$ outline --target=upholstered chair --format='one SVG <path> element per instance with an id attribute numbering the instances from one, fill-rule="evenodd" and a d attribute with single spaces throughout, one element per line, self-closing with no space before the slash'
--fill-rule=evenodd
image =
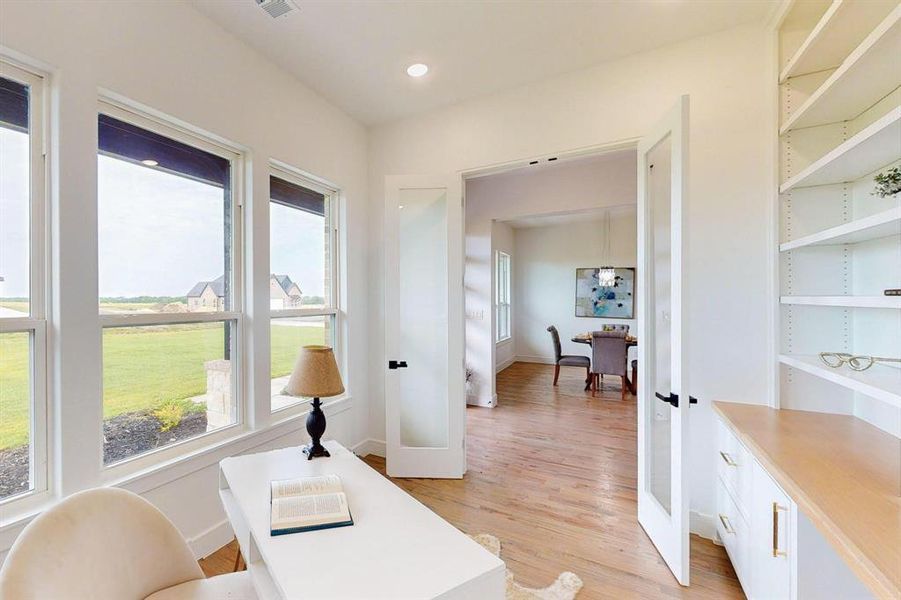
<path id="1" fill-rule="evenodd" d="M 98 488 L 74 494 L 38 516 L 21 532 L 9 552 L 0 572 L 0 597 L 4 600 L 90 599 L 97 600 L 257 600 L 248 572 L 233 573 L 206 579 L 192 552 L 178 530 L 159 510 L 139 496 L 118 488 Z"/>
<path id="2" fill-rule="evenodd" d="M 551 325 L 546 330 L 551 333 L 554 348 L 555 366 L 553 385 L 556 386 L 558 381 L 561 366 L 570 366 L 584 368 L 586 369 L 586 390 L 587 388 L 587 383 L 590 379 L 590 367 L 591 363 L 589 357 L 578 355 L 563 355 L 559 333 L 555 326 Z"/>
<path id="3" fill-rule="evenodd" d="M 622 383 L 622 398 L 625 399 L 627 384 L 628 347 L 626 343 L 626 330 L 616 331 L 596 331 L 592 333 L 592 371 L 593 375 L 592 390 L 592 396 L 596 393 L 603 375 L 612 375 L 621 377 Z"/>

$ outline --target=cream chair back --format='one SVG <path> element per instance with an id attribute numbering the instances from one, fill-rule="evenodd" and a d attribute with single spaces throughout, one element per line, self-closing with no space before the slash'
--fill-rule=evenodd
<path id="1" fill-rule="evenodd" d="M 0 598 L 7 600 L 87 599 L 96 600 L 141 600 L 161 589 L 204 577 L 189 547 L 176 527 L 154 506 L 136 494 L 116 488 L 98 488 L 74 494 L 35 518 L 19 535 L 0 570 Z"/>

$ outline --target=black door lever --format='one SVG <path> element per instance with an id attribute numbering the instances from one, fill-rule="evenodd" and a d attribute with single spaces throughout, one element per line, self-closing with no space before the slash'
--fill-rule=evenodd
<path id="1" fill-rule="evenodd" d="M 679 398 L 678 394 L 670 393 L 668 397 L 663 395 L 659 392 L 655 392 L 655 396 L 659 399 L 670 404 L 674 407 L 678 408 L 679 404 Z M 689 404 L 697 404 L 698 400 L 694 397 L 689 396 Z"/>
<path id="2" fill-rule="evenodd" d="M 406 361 L 389 360 L 388 364 L 388 368 L 390 369 L 407 368 L 408 366 Z"/>

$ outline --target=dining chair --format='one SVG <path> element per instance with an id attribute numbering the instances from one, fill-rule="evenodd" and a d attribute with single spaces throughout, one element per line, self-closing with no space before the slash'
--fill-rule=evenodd
<path id="1" fill-rule="evenodd" d="M 628 347 L 626 341 L 626 331 L 620 330 L 616 331 L 598 331 L 592 332 L 592 395 L 595 395 L 600 385 L 601 377 L 606 374 L 620 377 L 622 384 L 622 399 L 626 398 L 627 382 Z"/>
<path id="2" fill-rule="evenodd" d="M 0 598 L 12 600 L 40 600 L 70 598 L 89 598 L 93 600 L 258 600 L 248 571 L 206 578 L 182 535 L 167 517 L 140 496 L 119 488 L 97 488 L 74 494 L 39 515 L 20 533 L 0 569 Z"/>
<path id="3" fill-rule="evenodd" d="M 552 325 L 546 329 L 551 333 L 554 347 L 555 367 L 553 385 L 556 386 L 558 381 L 561 366 L 569 366 L 586 368 L 586 382 L 590 380 L 591 374 L 590 368 L 591 364 L 589 357 L 578 355 L 563 355 L 559 333 L 556 327 Z"/>

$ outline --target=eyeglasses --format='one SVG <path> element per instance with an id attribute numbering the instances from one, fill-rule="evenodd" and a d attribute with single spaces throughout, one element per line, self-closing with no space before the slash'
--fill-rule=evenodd
<path id="1" fill-rule="evenodd" d="M 854 355 L 847 353 L 825 352 L 820 352 L 819 357 L 826 365 L 832 368 L 838 368 L 846 363 L 852 370 L 859 371 L 863 371 L 868 369 L 876 362 L 882 362 L 901 363 L 901 359 L 897 358 L 891 358 L 862 355 Z"/>

